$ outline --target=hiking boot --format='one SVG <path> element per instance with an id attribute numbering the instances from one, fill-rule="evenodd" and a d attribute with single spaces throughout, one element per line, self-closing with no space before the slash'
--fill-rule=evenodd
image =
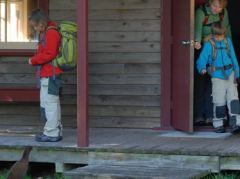
<path id="1" fill-rule="evenodd" d="M 215 131 L 217 133 L 225 133 L 225 128 L 222 126 L 215 128 L 214 132 Z"/>
<path id="2" fill-rule="evenodd" d="M 35 137 L 35 141 L 40 142 L 57 142 L 61 140 L 62 140 L 62 136 L 53 137 L 45 135 L 46 134 L 37 134 Z"/>
<path id="3" fill-rule="evenodd" d="M 236 126 L 232 127 L 231 133 L 235 135 L 235 134 L 239 134 L 240 132 L 240 126 Z"/>

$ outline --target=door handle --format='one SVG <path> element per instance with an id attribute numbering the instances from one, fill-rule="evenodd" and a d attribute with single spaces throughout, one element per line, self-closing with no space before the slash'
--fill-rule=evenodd
<path id="1" fill-rule="evenodd" d="M 193 46 L 194 45 L 194 41 L 192 40 L 184 41 L 183 39 L 182 44 L 182 45 L 187 46 L 188 45 L 192 45 Z"/>

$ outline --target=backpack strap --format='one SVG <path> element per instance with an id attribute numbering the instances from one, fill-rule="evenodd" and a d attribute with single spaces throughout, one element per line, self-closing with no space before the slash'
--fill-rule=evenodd
<path id="1" fill-rule="evenodd" d="M 209 14 L 208 14 L 205 6 L 203 5 L 204 6 L 200 6 L 200 8 L 203 12 L 204 14 L 204 18 L 202 22 L 203 25 L 207 25 L 208 20 L 209 18 Z"/>
<path id="2" fill-rule="evenodd" d="M 209 15 L 207 11 L 206 6 L 200 6 L 201 11 L 202 10 L 204 14 L 204 18 L 202 22 L 203 25 L 206 26 L 211 26 L 212 23 L 208 23 Z M 222 23 L 223 19 L 224 21 L 225 9 L 222 9 L 222 10 L 219 14 L 219 18 Z"/>
<path id="3" fill-rule="evenodd" d="M 217 53 L 216 46 L 216 45 L 213 39 L 209 39 L 210 44 L 211 44 L 213 52 L 212 50 L 212 59 L 215 60 L 216 58 Z"/>
<path id="4" fill-rule="evenodd" d="M 39 43 L 43 44 L 41 45 L 44 46 L 46 45 L 46 38 L 45 40 L 46 33 L 48 30 L 53 29 L 59 32 L 57 27 L 55 26 L 48 26 L 45 32 L 39 36 Z"/>
<path id="5" fill-rule="evenodd" d="M 42 42 L 41 42 L 44 47 L 46 43 L 46 41 L 45 36 L 46 38 L 46 33 L 47 31 L 52 29 L 57 31 L 58 32 L 59 32 L 58 28 L 55 26 L 48 26 L 46 30 L 43 35 L 42 40 Z M 55 60 L 53 60 L 48 64 L 51 64 L 53 68 L 53 77 L 52 75 L 53 79 L 54 81 L 56 78 L 56 76 L 55 67 L 53 63 L 55 63 L 53 61 Z"/>
<path id="6" fill-rule="evenodd" d="M 208 35 L 204 40 L 206 43 L 208 40 L 208 43 L 209 41 L 212 47 L 212 59 L 215 60 L 216 59 L 217 49 L 216 51 L 216 46 L 213 35 L 211 34 L 212 35 Z"/>
<path id="7" fill-rule="evenodd" d="M 230 58 L 231 58 L 230 50 L 228 42 L 226 36 L 224 36 L 224 41 L 226 48 L 227 53 Z"/>
<path id="8" fill-rule="evenodd" d="M 217 53 L 215 41 L 213 35 L 210 35 L 206 37 L 205 40 L 205 41 L 209 41 L 212 47 L 213 52 L 212 55 L 212 59 L 214 60 L 216 59 L 216 55 Z M 224 42 L 228 56 L 231 58 L 230 49 L 226 36 L 224 36 Z"/>
<path id="9" fill-rule="evenodd" d="M 219 14 L 220 21 L 223 21 L 224 20 L 225 10 L 226 9 L 222 9 L 222 10 Z"/>
<path id="10" fill-rule="evenodd" d="M 231 58 L 229 45 L 227 39 L 225 35 L 223 41 L 224 41 L 225 47 L 223 47 L 217 48 L 216 45 L 215 40 L 213 35 L 209 35 L 209 36 L 205 38 L 205 41 L 209 41 L 212 47 L 212 64 L 208 64 L 208 70 L 209 74 L 210 74 L 215 71 L 219 70 L 222 71 L 223 75 L 224 75 L 224 79 L 228 79 L 228 75 L 227 77 L 225 70 L 231 69 L 232 68 L 232 64 L 228 65 L 225 65 L 221 67 L 217 67 L 214 65 L 215 59 L 216 61 L 217 49 L 221 50 L 226 49 L 227 53 L 229 57 L 230 58 Z"/>

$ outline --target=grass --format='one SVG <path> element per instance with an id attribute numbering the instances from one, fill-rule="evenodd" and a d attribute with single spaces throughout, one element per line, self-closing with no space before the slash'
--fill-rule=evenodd
<path id="1" fill-rule="evenodd" d="M 211 174 L 205 177 L 201 178 L 202 179 L 239 179 L 240 177 L 240 173 L 238 172 L 223 172 L 219 174 Z"/>
<path id="2" fill-rule="evenodd" d="M 211 174 L 207 176 L 200 178 L 203 179 L 239 179 L 240 177 L 240 172 L 238 171 L 234 172 L 232 171 L 228 172 L 227 171 L 223 172 L 219 174 Z M 45 175 L 43 176 L 38 176 L 39 178 L 44 179 L 70 179 L 69 177 L 65 177 L 60 174 L 56 174 L 56 173 L 53 175 L 48 174 L 50 175 L 43 174 Z M 6 169 L 2 170 L 0 170 L 0 179 L 6 179 L 7 177 L 8 170 Z M 33 177 L 29 175 L 23 178 L 26 179 L 34 179 L 38 177 Z"/>
<path id="3" fill-rule="evenodd" d="M 7 177 L 7 171 L 6 170 L 2 170 L 1 172 L 0 170 L 0 179 L 6 179 Z"/>
<path id="4" fill-rule="evenodd" d="M 71 179 L 69 177 L 65 177 L 60 174 L 53 174 L 55 175 L 50 175 L 41 177 L 41 179 Z M 0 171 L 0 179 L 6 179 L 7 178 L 8 170 L 4 170 Z M 33 179 L 37 177 L 32 177 L 28 175 L 29 176 L 25 176 L 24 179 Z"/>

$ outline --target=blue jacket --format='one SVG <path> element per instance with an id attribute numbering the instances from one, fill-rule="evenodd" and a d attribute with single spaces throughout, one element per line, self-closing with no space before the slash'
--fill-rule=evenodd
<path id="1" fill-rule="evenodd" d="M 201 73 L 203 69 L 207 70 L 207 66 L 216 67 L 222 67 L 232 65 L 232 68 L 225 70 L 219 70 L 211 71 L 211 77 L 214 78 L 226 79 L 225 76 L 229 77 L 234 70 L 235 74 L 235 78 L 239 78 L 239 67 L 238 63 L 231 40 L 228 37 L 227 40 L 230 52 L 230 57 L 227 52 L 226 45 L 223 40 L 219 41 L 215 40 L 216 52 L 216 58 L 217 59 L 213 60 L 213 51 L 211 43 L 208 41 L 205 42 L 203 48 L 197 61 L 196 64 L 198 72 Z"/>

